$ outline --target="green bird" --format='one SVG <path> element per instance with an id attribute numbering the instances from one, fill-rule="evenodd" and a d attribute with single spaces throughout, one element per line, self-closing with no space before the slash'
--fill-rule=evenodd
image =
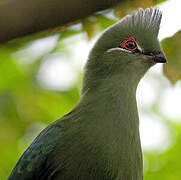
<path id="1" fill-rule="evenodd" d="M 40 133 L 24 153 L 19 160 L 9 177 L 8 180 L 143 180 L 143 171 L 142 152 L 140 143 L 139 126 L 139 122 L 136 99 L 136 91 L 138 83 L 148 69 L 157 63 L 165 63 L 166 59 L 161 49 L 160 44 L 157 38 L 162 14 L 159 10 L 150 8 L 145 10 L 140 9 L 132 15 L 127 16 L 117 23 L 106 30 L 100 37 L 95 44 L 89 55 L 84 75 L 81 99 L 72 111 L 58 120 L 51 124 Z"/>

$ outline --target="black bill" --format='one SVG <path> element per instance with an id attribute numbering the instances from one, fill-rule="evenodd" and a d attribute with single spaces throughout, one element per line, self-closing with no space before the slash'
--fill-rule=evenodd
<path id="1" fill-rule="evenodd" d="M 167 61 L 167 60 L 163 52 L 161 52 L 158 54 L 153 56 L 152 59 L 153 57 L 154 62 L 159 63 L 166 63 Z"/>

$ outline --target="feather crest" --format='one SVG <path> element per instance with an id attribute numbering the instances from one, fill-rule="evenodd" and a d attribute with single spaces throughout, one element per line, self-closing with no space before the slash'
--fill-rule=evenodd
<path id="1" fill-rule="evenodd" d="M 127 28 L 132 29 L 134 31 L 142 32 L 149 31 L 149 33 L 153 33 L 151 34 L 157 37 L 159 31 L 161 19 L 162 18 L 162 14 L 160 10 L 159 9 L 149 8 L 148 8 L 144 10 L 143 9 L 139 9 L 135 14 L 126 16 L 121 23 L 125 23 L 125 26 L 127 23 Z"/>

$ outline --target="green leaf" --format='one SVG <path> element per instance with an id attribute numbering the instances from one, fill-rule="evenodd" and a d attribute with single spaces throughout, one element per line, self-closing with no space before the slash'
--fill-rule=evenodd
<path id="1" fill-rule="evenodd" d="M 90 39 L 92 38 L 97 34 L 98 34 L 99 31 L 100 33 L 100 26 L 96 17 L 97 16 L 88 16 L 90 17 L 86 18 L 82 21 L 83 27 L 83 28 L 86 32 L 89 40 Z"/>
<path id="2" fill-rule="evenodd" d="M 157 0 L 157 4 L 163 3 L 164 2 L 169 0 Z"/>
<path id="3" fill-rule="evenodd" d="M 114 19 L 110 19 L 103 15 L 99 15 L 101 14 L 97 15 L 96 15 L 98 23 L 99 21 L 100 29 L 101 31 L 105 30 L 107 28 L 117 22 L 118 21 Z"/>
<path id="4" fill-rule="evenodd" d="M 161 43 L 163 48 L 163 50 L 168 60 L 168 63 L 164 64 L 163 69 L 163 71 L 165 75 L 169 80 L 172 84 L 174 84 L 179 80 L 181 79 L 181 44 L 181 31 L 179 31 L 173 36 L 169 38 L 164 39 Z"/>

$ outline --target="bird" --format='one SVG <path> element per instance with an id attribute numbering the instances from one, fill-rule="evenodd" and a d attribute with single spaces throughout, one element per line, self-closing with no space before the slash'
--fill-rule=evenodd
<path id="1" fill-rule="evenodd" d="M 132 14 L 126 16 L 103 32 L 98 39 L 89 54 L 86 66 L 84 72 L 83 82 L 80 100 L 70 112 L 48 126 L 43 130 L 39 134 L 23 154 L 9 176 L 8 180 L 143 180 L 143 163 L 142 152 L 139 129 L 139 120 L 136 97 L 136 91 L 138 84 L 146 72 L 154 65 L 158 63 L 166 63 L 167 61 L 159 43 L 158 36 L 162 16 L 162 12 L 156 8 L 148 8 L 146 9 L 139 9 Z"/>

